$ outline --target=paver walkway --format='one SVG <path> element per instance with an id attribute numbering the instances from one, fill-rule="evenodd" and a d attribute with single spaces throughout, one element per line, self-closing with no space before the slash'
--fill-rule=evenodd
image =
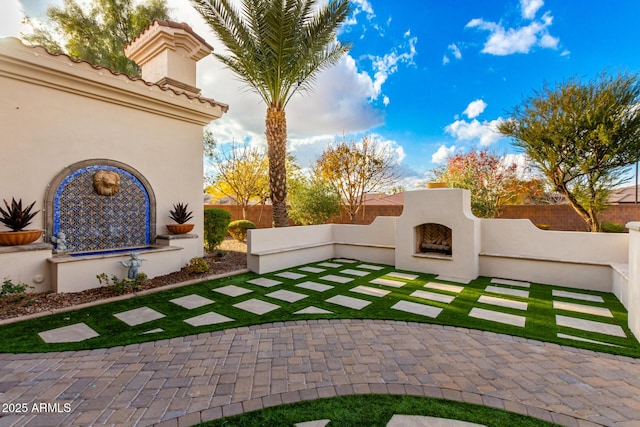
<path id="1" fill-rule="evenodd" d="M 202 421 L 285 403 L 344 394 L 367 393 L 423 395 L 482 404 L 553 421 L 566 426 L 640 426 L 640 360 L 486 332 L 427 324 L 365 320 L 313 320 L 254 326 L 167 340 L 99 350 L 40 354 L 0 354 L 0 402 L 5 403 L 29 403 L 27 415 L 0 414 L 0 426 L 133 425 L 189 426 Z M 41 413 L 33 412 L 33 402 L 51 405 Z M 61 413 L 51 413 L 57 402 Z M 65 412 L 64 403 L 70 403 L 69 412 Z"/>

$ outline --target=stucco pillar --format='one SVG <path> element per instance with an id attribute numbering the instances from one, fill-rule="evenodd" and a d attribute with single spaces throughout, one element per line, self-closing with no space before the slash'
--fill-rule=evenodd
<path id="1" fill-rule="evenodd" d="M 146 81 L 163 86 L 167 86 L 196 95 L 201 91 L 196 86 L 196 62 L 203 58 L 211 53 L 213 49 L 203 38 L 198 35 L 185 23 L 176 23 L 171 21 L 155 20 L 147 28 L 125 47 L 124 51 L 126 56 L 138 64 L 141 68 L 142 78 Z"/>
<path id="2" fill-rule="evenodd" d="M 640 222 L 631 222 L 625 225 L 629 230 L 629 280 L 628 287 L 628 323 L 629 327 L 636 337 L 640 337 Z"/>

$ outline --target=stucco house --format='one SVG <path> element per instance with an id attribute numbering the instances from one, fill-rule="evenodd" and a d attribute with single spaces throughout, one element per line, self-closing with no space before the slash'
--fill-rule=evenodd
<path id="1" fill-rule="evenodd" d="M 7 278 L 34 286 L 37 291 L 70 292 L 97 286 L 96 274 L 126 276 L 126 270 L 119 261 L 128 259 L 129 248 L 141 248 L 141 256 L 145 261 L 141 271 L 152 277 L 178 270 L 194 257 L 203 255 L 202 181 L 203 177 L 203 127 L 228 111 L 228 105 L 201 95 L 196 86 L 196 63 L 214 49 L 186 24 L 156 20 L 126 47 L 125 54 L 142 67 L 142 78 L 135 78 L 59 54 L 51 54 L 41 47 L 31 47 L 14 38 L 0 39 L 0 128 L 4 131 L 0 147 L 0 199 L 22 199 L 24 203 L 37 202 L 34 208 L 40 211 L 30 227 L 44 230 L 41 240 L 26 246 L 0 246 L 0 279 Z M 194 215 L 195 229 L 189 234 L 180 236 L 168 235 L 169 210 L 178 202 L 188 204 Z M 66 233 L 68 252 L 57 254 L 51 240 L 61 232 Z M 117 190 L 100 190 L 93 181 L 101 178 L 117 186 Z"/>

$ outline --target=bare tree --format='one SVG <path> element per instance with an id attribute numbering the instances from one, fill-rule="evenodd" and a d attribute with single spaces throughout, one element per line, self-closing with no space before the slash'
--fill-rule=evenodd
<path id="1" fill-rule="evenodd" d="M 383 190 L 395 184 L 400 174 L 400 170 L 397 157 L 392 146 L 380 142 L 368 136 L 364 136 L 360 142 L 353 140 L 349 142 L 345 140 L 327 147 L 317 160 L 313 170 L 316 176 L 332 185 L 338 192 L 342 198 L 342 203 L 346 207 L 351 223 L 355 222 L 356 216 L 363 204 L 365 193 Z"/>
<path id="2" fill-rule="evenodd" d="M 235 200 L 242 208 L 243 219 L 246 219 L 247 210 L 253 200 L 261 200 L 269 189 L 268 166 L 268 159 L 263 150 L 245 145 L 240 147 L 233 144 L 230 150 L 217 149 L 211 157 L 215 174 L 212 180 L 212 186 L 214 190 Z"/>

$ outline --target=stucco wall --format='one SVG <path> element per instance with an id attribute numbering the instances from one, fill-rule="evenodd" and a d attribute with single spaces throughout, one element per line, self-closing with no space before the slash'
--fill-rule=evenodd
<path id="1" fill-rule="evenodd" d="M 0 39 L 0 86 L 4 95 L 0 98 L 0 127 L 5 134 L 0 159 L 0 199 L 21 198 L 25 204 L 36 200 L 35 209 L 41 210 L 29 228 L 45 228 L 46 215 L 43 211 L 48 184 L 64 169 L 77 162 L 93 159 L 106 159 L 121 162 L 135 169 L 150 183 L 156 198 L 156 234 L 167 234 L 165 224 L 172 222 L 168 217 L 173 204 L 178 202 L 187 203 L 193 211 L 198 254 L 202 255 L 203 240 L 202 181 L 203 171 L 202 126 L 222 115 L 222 108 L 156 86 L 83 63 L 74 62 L 64 55 L 54 56 L 39 48 L 26 47 L 15 39 Z"/>
<path id="2" fill-rule="evenodd" d="M 640 337 L 640 222 L 632 222 L 627 224 L 629 231 L 629 269 L 628 304 L 627 308 L 629 309 L 628 318 L 629 327 L 636 337 Z"/>

